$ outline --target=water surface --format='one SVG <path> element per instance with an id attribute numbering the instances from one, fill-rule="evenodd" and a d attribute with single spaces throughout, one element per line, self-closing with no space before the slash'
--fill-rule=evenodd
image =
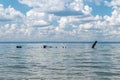
<path id="1" fill-rule="evenodd" d="M 45 48 L 47 49 L 42 48 L 43 43 L 39 43 L 35 44 L 34 43 L 30 44 L 30 43 L 25 44 L 25 43 L 18 45 L 22 45 L 22 48 L 16 48 L 17 43 L 12 43 L 14 44 L 5 43 L 7 44 L 0 44 L 0 80 L 10 80 L 8 79 L 23 80 L 120 80 L 120 44 L 97 44 L 96 48 L 94 49 L 91 48 L 91 44 L 78 44 L 71 43 L 63 44 L 57 43 L 59 44 L 50 43 L 52 44 L 45 43 L 48 45 L 54 47 L 52 48 Z M 64 47 L 62 46 L 66 46 L 66 48 Z"/>

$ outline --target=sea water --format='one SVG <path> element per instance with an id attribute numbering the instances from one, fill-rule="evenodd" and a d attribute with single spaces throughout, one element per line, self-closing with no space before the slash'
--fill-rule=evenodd
<path id="1" fill-rule="evenodd" d="M 92 44 L 90 43 L 84 44 L 86 43 L 81 44 L 77 43 L 68 43 L 64 44 L 60 43 L 50 43 L 52 44 L 46 43 L 18 43 L 0 43 L 0 80 L 120 80 L 120 46 L 119 42 L 118 44 L 111 43 L 113 44 L 108 43 L 106 45 L 105 43 L 99 44 L 96 45 L 95 49 L 93 49 L 91 48 Z M 42 48 L 43 45 L 53 46 L 50 48 Z M 21 45 L 23 47 L 21 48 L 16 48 L 17 45 Z"/>

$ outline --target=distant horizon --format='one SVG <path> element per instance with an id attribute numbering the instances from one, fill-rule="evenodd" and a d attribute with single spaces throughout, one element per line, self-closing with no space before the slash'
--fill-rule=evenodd
<path id="1" fill-rule="evenodd" d="M 94 43 L 96 41 L 0 41 L 0 43 Z M 96 43 L 120 43 L 120 41 L 99 41 Z"/>

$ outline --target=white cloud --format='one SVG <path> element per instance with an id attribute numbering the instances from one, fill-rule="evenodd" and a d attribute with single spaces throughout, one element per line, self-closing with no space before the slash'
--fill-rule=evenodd
<path id="1" fill-rule="evenodd" d="M 17 11 L 13 8 L 10 6 L 7 8 L 5 10 L 1 4 L 0 11 L 0 18 L 3 19 L 11 19 L 12 20 L 14 18 L 18 18 L 23 17 L 23 14 L 18 11 Z"/>
<path id="2" fill-rule="evenodd" d="M 27 22 L 26 20 L 27 26 L 39 26 L 37 27 L 41 26 L 40 27 L 42 26 L 49 25 L 49 19 L 47 18 L 49 18 L 47 14 L 43 12 L 39 12 L 34 10 L 29 10 L 31 11 L 27 12 L 26 16 Z"/>
<path id="3" fill-rule="evenodd" d="M 61 1 L 61 0 L 19 0 L 20 3 L 26 4 L 31 7 L 30 7 L 39 8 L 40 11 L 50 11 L 50 10 L 56 11 L 56 10 L 63 10 L 64 9 L 64 4 L 66 1 Z M 68 0 L 67 1 L 68 1 Z"/>
<path id="4" fill-rule="evenodd" d="M 90 6 L 84 5 L 83 4 L 82 9 L 80 6 L 80 10 L 78 6 L 78 8 L 73 5 L 73 2 L 69 4 L 72 4 L 73 8 L 70 7 L 72 5 L 69 5 L 70 8 L 71 10 L 80 11 L 84 13 L 83 15 L 77 15 L 77 17 L 75 16 L 55 16 L 57 15 L 47 13 L 43 11 L 38 11 L 36 8 L 31 10 L 27 13 L 28 20 L 31 20 L 32 24 L 29 25 L 36 24 L 37 24 L 36 21 L 39 22 L 40 20 L 40 24 L 45 23 L 45 24 L 50 23 L 54 23 L 58 25 L 54 25 L 54 29 L 53 26 L 53 24 L 48 27 L 45 29 L 46 28 L 42 28 L 46 30 L 37 30 L 36 34 L 40 34 L 38 35 L 40 37 L 39 35 L 41 35 L 42 38 L 42 35 L 47 36 L 51 36 L 52 33 L 52 38 L 55 39 L 71 38 L 71 40 L 73 39 L 74 41 L 75 37 L 74 36 L 76 36 L 77 41 L 78 40 L 81 38 L 84 38 L 80 40 L 88 40 L 86 39 L 90 40 L 97 39 L 102 39 L 102 38 L 106 39 L 105 37 L 111 34 L 110 32 L 114 29 L 112 26 L 112 21 L 114 20 L 113 24 L 116 24 L 116 22 L 119 23 L 116 20 L 115 15 L 119 16 L 118 10 L 115 14 L 115 12 L 112 13 L 112 16 L 107 16 L 107 15 L 102 18 L 102 17 L 98 15 L 96 16 L 92 16 L 91 14 L 92 8 L 88 7 Z M 53 29 L 50 32 L 48 28 L 50 27 L 52 26 Z M 74 1 L 78 1 L 80 0 L 76 0 Z M 98 36 L 102 35 L 101 36 L 101 37 Z M 34 20 L 33 22 L 32 19 Z M 75 35 L 80 35 L 78 36 Z M 68 37 L 65 37 L 66 36 Z"/>
<path id="5" fill-rule="evenodd" d="M 119 8 L 115 8 L 112 12 L 112 15 L 110 16 L 106 16 L 108 15 L 104 16 L 104 19 L 108 22 L 109 22 L 110 25 L 119 25 L 120 21 L 119 17 L 120 19 L 120 9 Z"/>
<path id="6" fill-rule="evenodd" d="M 75 0 L 71 3 L 70 4 L 70 8 L 77 11 L 81 11 L 83 8 L 84 7 L 83 0 Z"/>
<path id="7" fill-rule="evenodd" d="M 0 24 L 1 22 L 0 27 L 0 35 L 1 33 L 0 37 L 2 37 L 1 41 L 2 40 L 14 40 L 19 39 L 24 37 L 24 38 L 29 35 L 30 32 L 28 27 L 24 25 L 27 25 L 23 22 L 25 21 L 24 18 L 25 20 L 25 15 L 24 15 L 10 6 L 8 8 L 4 8 L 3 5 L 0 5 Z"/>
<path id="8" fill-rule="evenodd" d="M 83 13 L 89 15 L 87 14 L 91 14 L 92 10 L 92 8 L 87 5 L 85 5 L 82 11 Z"/>
<path id="9" fill-rule="evenodd" d="M 85 41 L 89 40 L 89 41 L 98 39 L 101 40 L 109 40 L 111 37 L 111 39 L 117 35 L 120 34 L 119 32 L 120 28 L 119 29 L 120 17 L 120 11 L 119 6 L 115 6 L 119 4 L 115 4 L 115 0 L 114 0 L 110 2 L 104 2 L 108 5 L 109 4 L 110 5 L 113 7 L 113 11 L 111 16 L 107 15 L 103 16 L 103 17 L 98 15 L 94 16 L 91 14 L 92 10 L 92 7 L 85 5 L 83 0 L 62 0 L 64 1 L 58 0 L 19 0 L 19 2 L 27 5 L 33 8 L 25 14 L 27 15 L 24 15 L 18 11 L 11 7 L 5 8 L 0 4 L 0 29 L 0 38 L 10 40 L 55 40 L 76 40 Z M 103 1 L 95 0 L 93 1 L 98 5 Z M 92 2 L 92 0 L 88 0 L 91 2 Z M 113 2 L 114 2 L 114 6 L 113 6 Z M 112 34 L 112 38 L 111 36 Z"/>
<path id="10" fill-rule="evenodd" d="M 108 6 L 120 6 L 120 0 L 112 0 L 111 2 L 105 1 L 105 4 Z"/>
<path id="11" fill-rule="evenodd" d="M 36 10 L 43 11 L 60 11 L 64 10 L 69 9 L 76 11 L 80 11 L 86 14 L 86 13 L 88 14 L 92 11 L 92 7 L 91 9 L 88 5 L 84 5 L 83 0 L 63 0 L 65 1 L 57 0 L 38 0 L 40 1 L 36 0 L 19 0 L 19 2 L 27 5 L 36 9 Z"/>

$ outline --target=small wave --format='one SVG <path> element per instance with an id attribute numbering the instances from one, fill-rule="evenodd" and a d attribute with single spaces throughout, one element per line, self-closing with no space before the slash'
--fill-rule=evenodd
<path id="1" fill-rule="evenodd" d="M 75 65 L 77 66 L 72 66 L 70 67 L 79 68 L 95 68 L 104 69 L 113 68 L 110 66 L 105 66 L 93 65 Z"/>
<path id="2" fill-rule="evenodd" d="M 9 57 L 7 58 L 16 59 L 21 59 L 21 57 L 15 56 L 11 56 L 13 57 Z"/>
<path id="3" fill-rule="evenodd" d="M 4 67 L 10 68 L 17 69 L 28 69 L 28 67 L 24 65 L 9 65 Z"/>
<path id="4" fill-rule="evenodd" d="M 95 74 L 103 76 L 120 76 L 120 73 L 108 72 L 94 72 Z"/>
<path id="5" fill-rule="evenodd" d="M 58 69 L 58 71 L 67 70 L 64 68 L 45 68 L 49 70 L 53 70 L 57 71 Z"/>

